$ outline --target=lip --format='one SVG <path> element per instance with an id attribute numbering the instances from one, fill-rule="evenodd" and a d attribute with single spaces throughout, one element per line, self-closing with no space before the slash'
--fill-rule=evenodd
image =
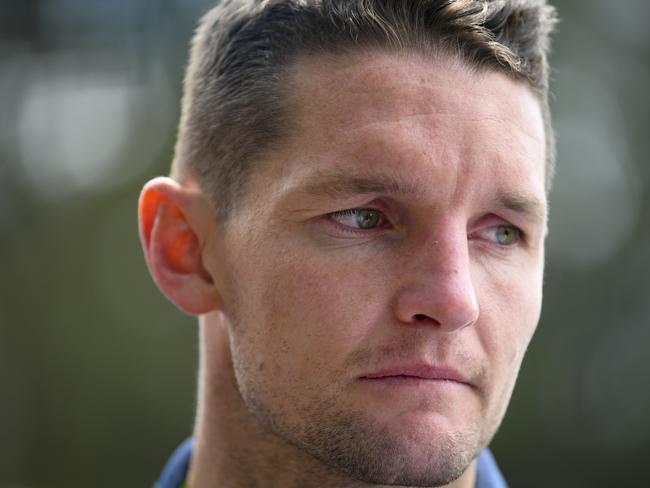
<path id="1" fill-rule="evenodd" d="M 452 382 L 472 387 L 474 386 L 469 379 L 456 369 L 452 367 L 441 365 L 435 365 L 423 363 L 417 364 L 405 364 L 392 366 L 358 376 L 360 380 L 375 381 L 393 381 L 402 379 L 405 380 L 425 380 L 437 382 Z"/>

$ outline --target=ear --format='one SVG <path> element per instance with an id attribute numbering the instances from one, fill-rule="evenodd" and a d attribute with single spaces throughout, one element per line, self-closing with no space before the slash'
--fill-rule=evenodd
<path id="1" fill-rule="evenodd" d="M 185 312 L 195 315 L 205 314 L 216 309 L 221 302 L 213 279 L 204 266 L 203 249 L 209 231 L 214 231 L 208 202 L 196 185 L 182 185 L 170 178 L 160 177 L 147 182 L 141 193 L 139 203 L 139 230 L 146 261 L 152 276 L 161 291 L 177 306 Z"/>

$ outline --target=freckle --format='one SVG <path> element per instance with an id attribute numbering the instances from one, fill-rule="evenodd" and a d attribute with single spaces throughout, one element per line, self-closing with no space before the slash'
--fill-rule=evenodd
<path id="1" fill-rule="evenodd" d="M 260 372 L 264 370 L 265 368 L 265 362 L 263 361 L 259 363 L 258 367 L 258 371 Z"/>

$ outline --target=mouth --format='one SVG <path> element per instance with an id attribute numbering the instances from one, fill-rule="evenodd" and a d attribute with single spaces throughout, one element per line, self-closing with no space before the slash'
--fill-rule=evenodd
<path id="1" fill-rule="evenodd" d="M 466 386 L 474 388 L 474 386 L 467 377 L 454 368 L 442 365 L 423 364 L 405 364 L 392 366 L 361 375 L 358 379 L 365 382 L 369 382 L 385 384 L 406 385 L 412 384 L 453 385 Z"/>

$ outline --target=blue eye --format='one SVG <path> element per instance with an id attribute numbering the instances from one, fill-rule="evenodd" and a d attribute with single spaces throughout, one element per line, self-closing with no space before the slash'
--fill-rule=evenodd
<path id="1" fill-rule="evenodd" d="M 382 216 L 380 212 L 374 209 L 360 208 L 356 208 L 339 211 L 329 214 L 329 218 L 347 227 L 356 228 L 354 229 L 370 230 L 376 228 L 382 221 Z"/>

